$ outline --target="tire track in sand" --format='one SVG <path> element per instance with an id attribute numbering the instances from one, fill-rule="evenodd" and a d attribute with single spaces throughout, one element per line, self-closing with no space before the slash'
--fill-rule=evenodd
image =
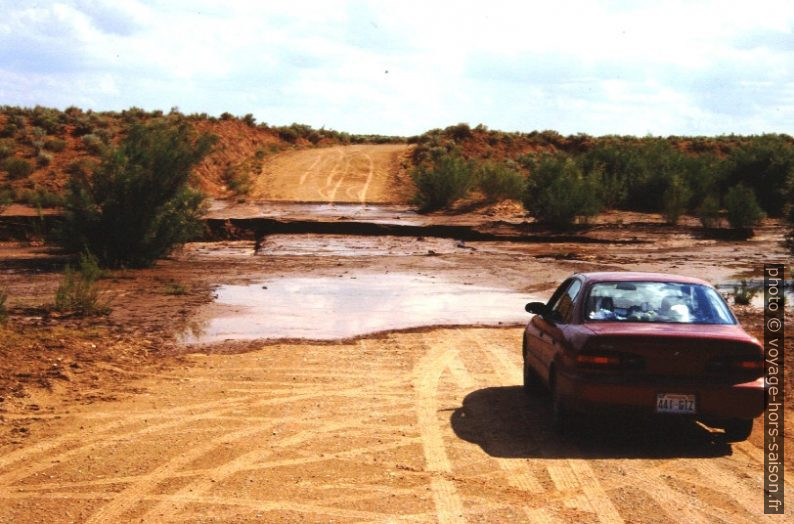
<path id="1" fill-rule="evenodd" d="M 623 519 L 602 487 L 599 480 L 585 460 L 579 459 L 566 459 L 562 461 L 554 461 L 546 466 L 550 476 L 557 489 L 561 491 L 577 491 L 582 492 L 587 503 L 600 522 L 607 523 L 622 523 Z M 500 348 L 483 340 L 479 332 L 471 330 L 467 334 L 490 361 L 501 381 L 506 384 L 513 384 L 520 383 L 521 377 L 521 370 Z M 579 510 L 579 500 L 574 499 L 572 506 Z"/>
<path id="2" fill-rule="evenodd" d="M 441 344 L 433 344 L 429 351 L 417 362 L 413 374 L 413 381 L 416 393 L 416 401 L 417 417 L 427 469 L 431 474 L 431 489 L 438 519 L 441 524 L 461 522 L 465 521 L 463 504 L 454 484 L 447 476 L 451 474 L 452 470 L 446 451 L 439 425 L 438 412 L 437 390 L 442 373 L 457 356 L 457 351 Z"/>

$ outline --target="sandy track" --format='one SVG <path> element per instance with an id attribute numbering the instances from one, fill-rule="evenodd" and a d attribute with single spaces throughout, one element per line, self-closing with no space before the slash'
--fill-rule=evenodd
<path id="1" fill-rule="evenodd" d="M 404 203 L 410 195 L 410 182 L 401 164 L 410 147 L 402 144 L 387 144 L 382 145 L 365 145 L 339 146 L 286 152 L 275 156 L 266 162 L 259 176 L 255 180 L 250 197 L 263 200 L 334 203 Z"/>
<path id="2" fill-rule="evenodd" d="M 383 522 L 395 518 L 420 522 L 756 522 L 777 521 L 762 514 L 761 452 L 750 443 L 727 446 L 712 441 L 698 427 L 669 434 L 655 430 L 614 431 L 614 426 L 595 428 L 587 437 L 559 440 L 549 428 L 548 398 L 527 398 L 520 389 L 519 330 L 478 328 L 405 333 L 335 345 L 279 344 L 241 355 L 190 355 L 184 367 L 168 373 L 141 374 L 134 384 L 144 392 L 78 409 L 46 421 L 21 447 L 0 449 L 0 522 L 32 522 L 221 521 Z"/>

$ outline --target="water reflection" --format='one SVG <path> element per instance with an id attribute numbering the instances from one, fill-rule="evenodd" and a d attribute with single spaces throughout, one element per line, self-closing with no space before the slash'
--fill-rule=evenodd
<path id="1" fill-rule="evenodd" d="M 216 289 L 216 304 L 224 306 L 221 313 L 182 336 L 187 344 L 211 343 L 226 340 L 297 338 L 320 340 L 346 338 L 380 331 L 430 325 L 522 323 L 528 319 L 523 306 L 535 297 L 509 290 L 463 283 L 452 283 L 441 279 L 405 273 L 379 274 L 365 273 L 338 277 L 298 277 L 274 279 L 247 285 L 224 285 Z"/>

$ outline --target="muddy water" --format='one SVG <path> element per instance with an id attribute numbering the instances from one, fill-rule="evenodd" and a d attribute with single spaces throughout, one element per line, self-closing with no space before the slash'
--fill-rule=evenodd
<path id="1" fill-rule="evenodd" d="M 296 277 L 272 279 L 246 285 L 224 285 L 216 289 L 216 299 L 211 318 L 197 325 L 183 337 L 186 344 L 199 344 L 233 340 L 295 338 L 319 340 L 342 339 L 376 332 L 430 325 L 447 325 L 470 324 L 493 325 L 523 323 L 528 317 L 523 305 L 535 297 L 505 289 L 449 282 L 442 279 L 403 273 L 375 274 L 374 273 L 344 274 L 340 277 Z"/>

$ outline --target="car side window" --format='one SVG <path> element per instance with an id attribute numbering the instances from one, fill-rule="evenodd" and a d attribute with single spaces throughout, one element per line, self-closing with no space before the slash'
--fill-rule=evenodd
<path id="1" fill-rule="evenodd" d="M 557 297 L 555 302 L 551 306 L 551 317 L 557 322 L 566 324 L 571 322 L 573 319 L 574 302 L 580 291 L 582 286 L 581 281 L 577 279 L 573 279 L 561 294 Z"/>

